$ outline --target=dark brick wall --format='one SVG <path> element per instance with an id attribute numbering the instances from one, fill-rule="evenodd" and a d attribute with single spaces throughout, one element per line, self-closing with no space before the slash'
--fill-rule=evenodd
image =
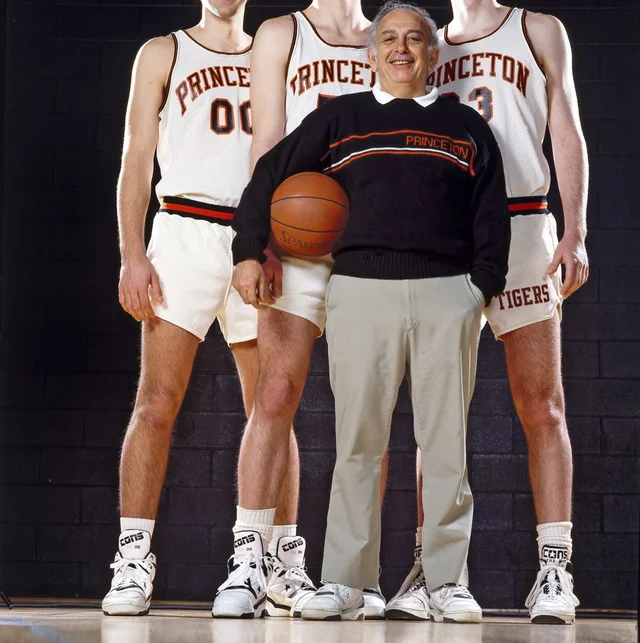
<path id="1" fill-rule="evenodd" d="M 118 307 L 116 288 L 118 268 L 114 195 L 131 61 L 143 39 L 197 22 L 199 10 L 194 0 L 8 0 L 5 148 L 6 174 L 2 316 L 2 454 L 0 466 L 0 586 L 13 595 L 101 596 L 107 588 L 117 535 L 117 453 L 136 384 L 138 328 Z M 581 109 L 591 157 L 592 178 L 589 210 L 591 281 L 564 306 L 564 356 L 568 411 L 575 456 L 575 560 L 578 591 L 584 607 L 633 608 L 636 600 L 639 479 L 640 351 L 640 249 L 638 124 L 633 107 L 639 103 L 640 11 L 631 0 L 576 0 L 574 9 L 559 0 L 540 0 L 529 8 L 553 12 L 565 22 L 573 43 Z M 155 597 L 211 600 L 224 572 L 234 514 L 234 465 L 243 424 L 239 388 L 228 352 L 216 329 L 201 348 L 193 381 L 177 426 L 155 542 L 160 564 Z M 533 580 L 536 563 L 533 510 L 527 475 L 525 443 L 509 398 L 502 347 L 487 335 L 482 342 L 479 381 L 473 405 L 469 445 L 477 511 L 470 565 L 474 592 L 485 607 L 521 607 Z M 308 538 L 311 575 L 318 578 L 333 457 L 332 401 L 327 380 L 326 345 L 319 343 L 297 423 L 302 456 L 301 532 Z M 401 397 L 394 427 L 388 492 L 384 510 L 383 589 L 391 595 L 410 566 L 415 522 L 415 489 L 410 407 L 406 391 Z M 301 7 L 301 3 L 282 1 L 249 7 L 247 28 L 252 32 L 265 17 Z M 440 25 L 449 17 L 446 0 L 428 3 Z"/>

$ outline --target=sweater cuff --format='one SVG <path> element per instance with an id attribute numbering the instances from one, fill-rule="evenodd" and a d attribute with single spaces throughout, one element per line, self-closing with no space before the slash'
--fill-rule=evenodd
<path id="1" fill-rule="evenodd" d="M 255 239 L 240 239 L 237 234 L 232 243 L 233 262 L 234 266 L 243 261 L 250 259 L 256 259 L 262 263 L 266 261 L 263 244 L 259 241 Z"/>
<path id="2" fill-rule="evenodd" d="M 487 307 L 490 303 L 492 298 L 502 292 L 506 283 L 506 279 L 493 276 L 483 270 L 477 269 L 472 269 L 470 273 L 470 277 L 473 284 L 480 289 L 484 296 Z"/>

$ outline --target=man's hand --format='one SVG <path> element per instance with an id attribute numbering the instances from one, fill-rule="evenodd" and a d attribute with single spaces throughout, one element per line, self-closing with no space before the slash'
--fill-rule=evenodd
<path id="1" fill-rule="evenodd" d="M 275 298 L 282 296 L 282 261 L 269 246 L 265 251 L 267 259 L 262 265 L 265 277 L 266 286 L 265 291 L 260 297 L 262 303 L 267 304 L 271 304 L 275 303 Z"/>
<path id="2" fill-rule="evenodd" d="M 149 296 L 149 288 L 154 299 L 160 303 L 164 302 L 158 274 L 145 254 L 134 258 L 123 259 L 121 267 L 119 285 L 119 301 L 124 310 L 128 313 L 137 321 L 151 322 L 156 316 L 151 306 Z"/>
<path id="3" fill-rule="evenodd" d="M 561 263 L 565 265 L 565 276 L 561 291 L 561 295 L 565 299 L 579 289 L 587 281 L 589 274 L 589 268 L 587 255 L 584 240 L 570 237 L 565 235 L 559 243 L 554 254 L 553 260 L 547 271 L 547 275 L 553 275 L 558 269 Z"/>
<path id="4" fill-rule="evenodd" d="M 235 268 L 232 280 L 232 285 L 239 293 L 245 304 L 250 304 L 259 310 L 261 301 L 264 301 L 264 291 L 268 291 L 268 287 L 262 265 L 257 259 L 247 259 L 237 264 Z"/>

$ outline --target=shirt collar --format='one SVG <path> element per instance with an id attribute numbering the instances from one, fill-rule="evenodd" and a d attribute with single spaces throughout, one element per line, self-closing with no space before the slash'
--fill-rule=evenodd
<path id="1" fill-rule="evenodd" d="M 438 88 L 433 86 L 427 86 L 425 95 L 413 98 L 413 100 L 423 107 L 425 107 L 435 102 L 439 95 Z M 382 90 L 378 82 L 376 83 L 372 90 L 372 92 L 376 100 L 381 104 L 386 104 L 397 98 L 392 95 Z"/>

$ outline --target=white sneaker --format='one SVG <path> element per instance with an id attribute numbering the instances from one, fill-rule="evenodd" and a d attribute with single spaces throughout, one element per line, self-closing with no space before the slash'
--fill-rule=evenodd
<path id="1" fill-rule="evenodd" d="M 279 538 L 276 555 L 272 560 L 273 564 L 273 571 L 268 584 L 266 610 L 268 616 L 275 617 L 291 617 L 300 618 L 303 605 L 315 594 L 316 588 L 308 576 L 304 564 L 304 557 L 306 545 L 304 538 L 297 536 L 288 536 Z"/>
<path id="2" fill-rule="evenodd" d="M 531 622 L 537 624 L 572 624 L 575 620 L 575 608 L 579 605 L 579 601 L 573 592 L 573 577 L 564 564 L 541 562 L 541 568 L 538 573 L 536 581 L 525 603 L 530 612 Z"/>
<path id="3" fill-rule="evenodd" d="M 387 605 L 385 612 L 387 619 L 394 620 L 429 620 L 430 616 L 429 607 L 429 595 L 426 587 L 426 583 L 422 568 L 421 562 L 417 562 L 403 583 L 398 593 Z"/>
<path id="4" fill-rule="evenodd" d="M 243 618 L 247 619 L 260 618 L 264 615 L 267 591 L 268 578 L 272 570 L 272 558 L 263 554 L 262 541 L 259 533 L 252 531 L 245 531 L 236 533 L 234 544 L 234 555 L 228 560 L 229 577 L 219 588 L 212 607 L 212 616 L 226 618 Z"/>
<path id="5" fill-rule="evenodd" d="M 469 591 L 466 586 L 449 583 L 437 589 L 430 594 L 429 599 L 430 620 L 437 622 L 480 623 L 482 620 L 482 610 Z"/>
<path id="6" fill-rule="evenodd" d="M 153 582 L 156 570 L 156 558 L 154 554 L 149 552 L 144 559 L 131 559 L 123 558 L 119 551 L 110 567 L 115 570 L 110 590 L 102 601 L 102 610 L 105 615 L 148 615 L 153 589 Z"/>
<path id="7" fill-rule="evenodd" d="M 423 575 L 422 563 L 421 559 L 422 551 L 422 546 L 417 546 L 414 550 L 414 564 L 395 596 L 390 600 L 394 600 L 408 591 L 413 586 L 420 575 Z"/>
<path id="8" fill-rule="evenodd" d="M 379 587 L 377 588 L 365 588 L 363 591 L 365 611 L 365 620 L 385 620 L 385 613 L 386 601 Z"/>
<path id="9" fill-rule="evenodd" d="M 423 572 L 421 559 L 422 547 L 418 546 L 414 551 L 414 566 L 406 577 L 397 593 L 388 603 L 385 612 L 386 618 L 392 620 L 429 620 L 429 597 Z"/>
<path id="10" fill-rule="evenodd" d="M 303 606 L 301 615 L 304 620 L 364 620 L 365 614 L 364 596 L 362 590 L 349 587 L 341 584 L 327 583 L 322 586 Z"/>

